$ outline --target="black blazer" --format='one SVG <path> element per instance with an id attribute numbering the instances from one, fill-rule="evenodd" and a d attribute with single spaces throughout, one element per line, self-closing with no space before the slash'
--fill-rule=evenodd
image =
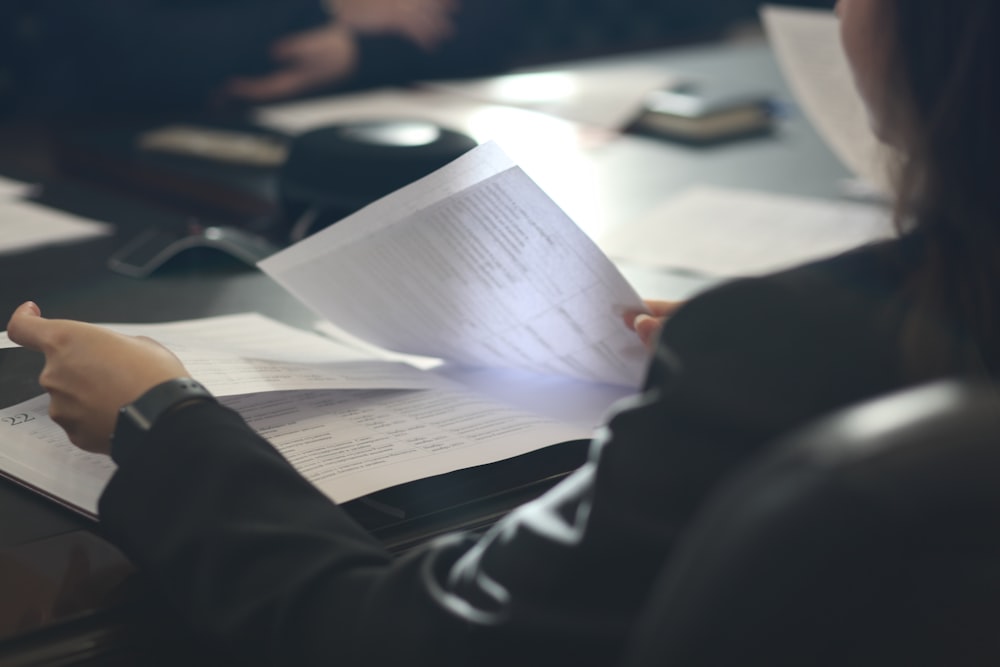
<path id="1" fill-rule="evenodd" d="M 538 665 L 609 665 L 615 662 L 656 576 L 692 518 L 717 486 L 780 435 L 832 410 L 907 385 L 898 360 L 897 338 L 906 304 L 902 286 L 912 266 L 903 242 L 892 242 L 771 277 L 734 281 L 690 301 L 666 324 L 642 394 L 625 401 L 593 441 L 589 462 L 540 499 L 513 512 L 483 536 L 457 533 L 395 560 L 343 512 L 306 482 L 235 414 L 212 404 L 194 404 L 164 418 L 140 446 L 144 454 L 118 469 L 99 506 L 104 529 L 199 630 L 273 664 Z"/>

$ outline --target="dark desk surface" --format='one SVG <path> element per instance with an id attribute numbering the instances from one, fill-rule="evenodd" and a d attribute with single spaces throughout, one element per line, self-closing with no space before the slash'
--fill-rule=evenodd
<path id="1" fill-rule="evenodd" d="M 211 651 L 192 642 L 147 591 L 123 557 L 99 537 L 95 524 L 13 485 L 0 483 L 0 665 L 127 664 L 164 664 L 181 659 L 211 661 Z M 140 281 L 108 271 L 105 260 L 127 240 L 149 225 L 175 226 L 183 215 L 178 210 L 152 205 L 133 194 L 91 186 L 62 177 L 48 147 L 46 127 L 22 123 L 0 127 L 0 174 L 42 181 L 44 202 L 117 224 L 115 236 L 66 247 L 53 247 L 3 257 L 0 261 L 0 318 L 29 297 L 40 303 L 46 315 L 100 321 L 161 321 L 254 310 L 293 324 L 308 326 L 315 317 L 261 273 L 219 254 L 192 257 Z M 613 225 L 640 215 L 669 194 L 693 183 L 750 187 L 775 192 L 833 196 L 846 174 L 802 117 L 791 114 L 775 136 L 699 150 L 631 137 L 595 148 L 584 154 L 601 185 L 601 205 Z M 393 549 L 402 550 L 439 531 L 487 524 L 516 504 L 538 493 L 580 456 L 581 449 L 572 447 L 531 460 L 531 478 L 538 481 L 516 490 L 504 489 L 503 478 L 517 467 L 475 480 L 487 497 L 476 502 L 395 525 L 375 529 Z M 664 71 L 721 81 L 752 77 L 787 101 L 788 95 L 768 48 L 760 44 L 696 48 L 628 57 L 662 65 Z M 38 391 L 32 380 L 39 359 L 22 351 L 0 352 L 0 400 L 9 405 Z M 624 266 L 627 277 L 647 296 L 670 297 L 694 289 L 690 280 Z M 412 496 L 432 496 L 440 491 L 431 481 L 410 491 Z"/>

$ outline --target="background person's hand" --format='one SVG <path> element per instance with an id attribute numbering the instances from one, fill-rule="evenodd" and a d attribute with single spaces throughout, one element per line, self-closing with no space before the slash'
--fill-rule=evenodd
<path id="1" fill-rule="evenodd" d="M 223 89 L 223 96 L 255 102 L 263 102 L 286 98 L 346 80 L 352 75 L 357 66 L 358 51 L 354 36 L 350 29 L 338 23 L 331 23 L 325 26 L 292 35 L 277 42 L 271 48 L 272 58 L 281 66 L 276 72 L 257 77 L 240 77 L 230 80 Z"/>
<path id="2" fill-rule="evenodd" d="M 429 52 L 453 34 L 454 26 L 452 15 L 458 8 L 458 0 L 328 0 L 336 21 L 345 25 L 355 32 L 361 34 L 396 34 L 409 40 Z"/>
<path id="3" fill-rule="evenodd" d="M 331 0 L 335 18 L 327 25 L 287 36 L 271 46 L 271 56 L 279 68 L 275 72 L 255 77 L 236 77 L 224 85 L 223 96 L 254 102 L 264 102 L 287 98 L 348 80 L 358 67 L 359 54 L 355 34 L 397 35 L 414 43 L 429 52 L 453 34 L 454 28 L 452 15 L 457 7 L 457 0 Z"/>
<path id="4" fill-rule="evenodd" d="M 636 332 L 642 342 L 648 349 L 652 350 L 656 343 L 659 332 L 665 320 L 677 310 L 685 302 L 681 301 L 643 300 L 648 310 L 644 313 L 636 313 L 632 312 L 626 314 L 626 323 L 632 330 Z"/>
<path id="5" fill-rule="evenodd" d="M 65 430 L 71 442 L 85 450 L 106 453 L 110 451 L 110 440 L 120 408 L 138 398 L 150 388 L 168 380 L 189 375 L 182 363 L 169 350 L 147 338 L 126 336 L 94 325 L 68 320 L 51 320 L 42 317 L 39 309 L 34 303 L 28 302 L 20 306 L 13 314 L 8 324 L 8 335 L 13 342 L 44 354 L 47 361 L 38 381 L 51 396 L 50 413 L 53 420 Z"/>

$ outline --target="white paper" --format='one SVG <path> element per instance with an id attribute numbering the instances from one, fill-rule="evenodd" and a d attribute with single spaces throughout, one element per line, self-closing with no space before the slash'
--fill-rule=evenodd
<path id="1" fill-rule="evenodd" d="M 506 406 L 464 390 L 445 387 L 428 391 L 358 392 L 299 392 L 293 396 L 268 394 L 227 399 L 226 403 L 241 413 L 251 426 L 274 444 L 297 469 L 332 499 L 343 502 L 395 485 L 435 475 L 506 459 L 557 443 L 590 437 L 590 428 L 560 423 Z"/>
<path id="2" fill-rule="evenodd" d="M 125 334 L 152 338 L 171 350 L 182 362 L 192 377 L 196 377 L 215 396 L 226 396 L 264 392 L 318 389 L 416 389 L 434 386 L 434 380 L 410 365 L 377 358 L 353 348 L 253 313 L 158 324 L 103 324 L 108 328 Z M 0 347 L 15 347 L 4 331 Z"/>
<path id="3" fill-rule="evenodd" d="M 339 502 L 409 481 L 505 459 L 560 442 L 587 438 L 615 400 L 636 391 L 648 354 L 624 324 L 622 312 L 643 307 L 638 296 L 589 238 L 496 146 L 489 143 L 442 170 L 268 260 L 272 275 L 307 295 L 307 303 L 368 343 L 366 347 L 335 342 L 250 314 L 151 325 L 107 324 L 122 333 L 151 336 L 175 351 L 191 372 L 276 446 L 306 477 Z M 72 448 L 47 415 L 46 395 L 0 411 L 0 424 L 17 434 L 0 440 L 0 470 L 91 514 L 114 467 L 106 457 L 87 455 Z M 391 348 L 462 363 L 428 364 L 429 372 L 393 360 L 376 348 Z M 512 365 L 532 370 L 472 368 L 470 364 Z M 536 373 L 553 373 L 611 384 L 592 384 Z"/>
<path id="4" fill-rule="evenodd" d="M 0 197 L 0 254 L 23 251 L 47 245 L 70 243 L 107 235 L 112 232 L 112 226 L 65 213 L 30 202 L 11 198 Z"/>
<path id="5" fill-rule="evenodd" d="M 314 329 L 323 335 L 346 346 L 352 347 L 374 359 L 378 359 L 401 362 L 422 370 L 432 370 L 445 363 L 441 358 L 399 353 L 385 349 L 350 334 L 327 320 L 319 320 L 314 324 Z"/>
<path id="6" fill-rule="evenodd" d="M 850 67 L 840 41 L 838 20 L 833 11 L 772 6 L 761 8 L 762 18 L 769 39 L 783 73 L 799 103 L 816 129 L 845 166 L 859 178 L 883 193 L 890 191 L 886 169 L 887 148 L 877 139 L 871 128 L 865 105 L 855 86 Z"/>
<path id="7" fill-rule="evenodd" d="M 335 501 L 343 502 L 401 483 L 506 459 L 561 442 L 588 438 L 592 425 L 562 423 L 494 401 L 429 374 L 437 389 L 425 391 L 309 391 L 268 393 L 221 398 L 222 402 L 239 412 L 255 430 L 275 446 L 304 476 Z M 83 452 L 70 444 L 62 430 L 47 416 L 49 397 L 44 395 L 0 411 L 0 470 L 14 479 L 95 517 L 99 498 L 116 467 L 107 456 Z"/>
<path id="8" fill-rule="evenodd" d="M 593 430 L 604 424 L 614 404 L 621 399 L 636 394 L 635 390 L 624 386 L 584 382 L 553 376 L 543 376 L 511 369 L 472 368 L 445 364 L 432 370 L 435 375 L 453 381 L 501 404 L 517 408 L 525 412 L 543 415 L 556 421 L 588 430 Z"/>
<path id="9" fill-rule="evenodd" d="M 106 327 L 127 335 L 150 337 L 168 346 L 177 345 L 187 347 L 221 349 L 229 353 L 245 357 L 306 363 L 348 360 L 375 359 L 375 355 L 347 343 L 338 343 L 327 338 L 277 321 L 258 313 L 249 312 L 156 323 L 97 323 L 98 326 Z M 5 332 L 0 332 L 0 349 L 18 347 Z"/>
<path id="10" fill-rule="evenodd" d="M 64 432 L 48 416 L 49 396 L 43 395 L 0 411 L 0 469 L 6 475 L 56 500 L 95 516 L 99 497 L 115 469 L 114 463 L 106 456 L 82 451 L 69 442 Z"/>
<path id="11" fill-rule="evenodd" d="M 210 350 L 217 350 L 247 358 L 304 363 L 317 363 L 371 360 L 375 357 L 350 345 L 342 344 L 308 331 L 285 324 L 260 314 L 250 312 L 160 323 L 111 323 L 102 325 L 130 335 L 151 337 L 172 349 L 176 346 Z"/>
<path id="12" fill-rule="evenodd" d="M 701 186 L 684 191 L 636 222 L 617 228 L 599 242 L 606 252 L 616 259 L 659 268 L 681 269 L 711 276 L 728 277 L 766 274 L 839 253 L 872 241 L 891 238 L 894 233 L 889 212 L 883 207 L 853 202 L 778 195 L 755 191 Z"/>
<path id="13" fill-rule="evenodd" d="M 7 199 L 26 196 L 29 193 L 32 187 L 30 184 L 0 176 L 0 199 Z"/>
<path id="14" fill-rule="evenodd" d="M 420 85 L 490 103 L 508 105 L 539 111 L 565 119 L 610 130 L 620 130 L 637 115 L 648 93 L 673 82 L 673 78 L 657 66 L 645 66 L 629 63 L 617 65 L 607 64 L 579 68 L 571 64 L 552 71 L 527 71 L 483 79 L 427 82 Z"/>
<path id="15" fill-rule="evenodd" d="M 387 120 L 422 120 L 467 133 L 480 142 L 493 141 L 500 143 L 520 161 L 523 157 L 517 149 L 523 147 L 533 154 L 538 152 L 536 142 L 546 135 L 551 143 L 572 145 L 610 139 L 612 134 L 548 115 L 521 108 L 487 104 L 440 90 L 383 88 L 352 94 L 344 94 L 266 106 L 255 112 L 255 119 L 259 124 L 292 134 L 296 134 L 336 124 L 364 121 Z"/>
<path id="16" fill-rule="evenodd" d="M 602 252 L 495 144 L 485 144 L 450 165 L 260 263 L 260 267 L 310 307 L 351 334 L 385 348 L 409 354 L 443 358 L 466 365 L 520 368 L 534 372 L 637 387 L 645 369 L 647 353 L 623 321 L 624 312 L 643 309 L 641 299 Z"/>

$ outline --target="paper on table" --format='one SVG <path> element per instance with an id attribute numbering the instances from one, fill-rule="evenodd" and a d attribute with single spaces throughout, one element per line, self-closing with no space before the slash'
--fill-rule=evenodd
<path id="1" fill-rule="evenodd" d="M 178 354 L 190 372 L 245 419 L 334 500 L 344 501 L 404 482 L 515 456 L 555 443 L 588 437 L 609 403 L 622 394 L 621 390 L 588 388 L 565 380 L 558 388 L 564 405 L 554 412 L 573 417 L 564 424 L 538 414 L 561 403 L 555 396 L 533 410 L 521 410 L 470 390 L 442 375 L 422 372 L 404 364 L 380 361 L 368 354 L 253 313 L 158 324 L 118 324 L 104 325 L 126 334 L 151 336 Z M 65 504 L 96 516 L 98 497 L 116 468 L 106 456 L 85 453 L 72 446 L 48 416 L 48 396 L 41 396 L 0 411 L 0 468 L 4 474 Z M 12 345 L 4 334 L 4 346 Z"/>
<path id="2" fill-rule="evenodd" d="M 260 263 L 261 268 L 313 309 L 348 332 L 387 349 L 480 366 L 510 367 L 600 382 L 638 386 L 648 358 L 644 349 L 623 323 L 624 311 L 642 309 L 642 301 L 600 249 L 493 143 L 480 146 L 444 168 Z"/>
<path id="3" fill-rule="evenodd" d="M 709 275 L 726 277 L 765 274 L 835 254 L 875 240 L 890 238 L 894 234 L 890 216 L 884 208 L 860 203 L 778 195 L 753 191 L 702 186 L 690 189 L 671 199 L 636 223 L 617 228 L 599 242 L 606 252 L 616 259 L 657 267 L 688 270 Z"/>
<path id="4" fill-rule="evenodd" d="M 241 314 L 158 324 L 104 324 L 109 328 L 129 335 L 146 336 L 158 341 L 176 354 L 193 377 L 198 378 L 216 397 L 264 392 L 318 389 L 418 389 L 435 386 L 435 381 L 409 365 L 386 361 L 305 331 L 278 322 L 255 313 Z M 5 332 L 0 340 L 0 347 L 14 347 Z"/>
<path id="5" fill-rule="evenodd" d="M 63 431 L 48 416 L 49 396 L 43 395 L 0 411 L 0 470 L 7 476 L 61 503 L 96 516 L 99 495 L 116 468 L 107 456 L 82 451 L 71 444 Z"/>
<path id="6" fill-rule="evenodd" d="M 529 71 L 488 78 L 456 81 L 434 81 L 420 84 L 429 88 L 462 95 L 482 101 L 525 108 L 539 111 L 572 121 L 600 127 L 609 130 L 620 130 L 637 115 L 645 99 L 651 91 L 669 85 L 673 79 L 658 66 L 644 66 L 629 64 L 595 66 L 580 70 L 571 66 L 551 71 Z"/>
<path id="7" fill-rule="evenodd" d="M 539 414 L 566 424 L 572 424 L 591 431 L 604 423 L 613 405 L 618 401 L 636 393 L 634 389 L 622 386 L 588 382 L 553 376 L 543 376 L 513 369 L 473 368 L 454 365 L 443 365 L 431 371 L 440 377 L 449 379 L 499 403 L 519 409 L 529 413 Z"/>
<path id="8" fill-rule="evenodd" d="M 795 96 L 816 129 L 845 166 L 863 181 L 884 193 L 891 190 L 885 170 L 888 149 L 873 135 L 865 105 L 856 89 L 851 71 L 840 41 L 838 19 L 833 12 L 826 10 L 792 8 L 770 5 L 762 8 L 762 18 L 771 44 L 783 73 Z"/>
<path id="9" fill-rule="evenodd" d="M 74 242 L 110 234 L 113 229 L 110 225 L 89 220 L 41 206 L 32 202 L 0 197 L 0 253 L 20 251 L 46 245 Z"/>
<path id="10" fill-rule="evenodd" d="M 520 161 L 528 154 L 539 155 L 537 143 L 543 137 L 548 139 L 546 151 L 552 151 L 554 145 L 571 146 L 608 141 L 613 137 L 611 133 L 531 110 L 500 105 L 492 105 L 439 90 L 383 88 L 369 91 L 266 106 L 255 112 L 255 121 L 261 125 L 294 134 L 341 123 L 379 120 L 418 119 L 465 132 L 480 142 L 495 141 L 500 143 Z"/>
<path id="11" fill-rule="evenodd" d="M 24 196 L 30 192 L 32 186 L 26 183 L 3 177 L 0 177 L 0 198 L 12 198 Z"/>
<path id="12" fill-rule="evenodd" d="M 303 392 L 291 397 L 273 394 L 239 397 L 225 401 L 229 406 L 241 413 L 251 426 L 274 444 L 305 477 L 336 501 L 344 502 L 388 487 L 426 477 L 503 460 L 558 443 L 590 437 L 591 428 L 560 423 L 504 405 L 458 387 L 444 384 L 433 391 L 349 392 Z"/>
<path id="13" fill-rule="evenodd" d="M 498 403 L 429 374 L 437 389 L 430 391 L 330 391 L 280 392 L 227 397 L 220 400 L 241 414 L 253 428 L 270 441 L 304 475 L 332 499 L 344 502 L 388 487 L 434 475 L 506 459 L 557 443 L 590 437 L 591 428 L 586 425 L 560 423 Z M 95 517 L 99 497 L 116 468 L 107 456 L 86 453 L 74 448 L 48 416 L 47 394 L 0 411 L 0 469 L 15 480 Z"/>

